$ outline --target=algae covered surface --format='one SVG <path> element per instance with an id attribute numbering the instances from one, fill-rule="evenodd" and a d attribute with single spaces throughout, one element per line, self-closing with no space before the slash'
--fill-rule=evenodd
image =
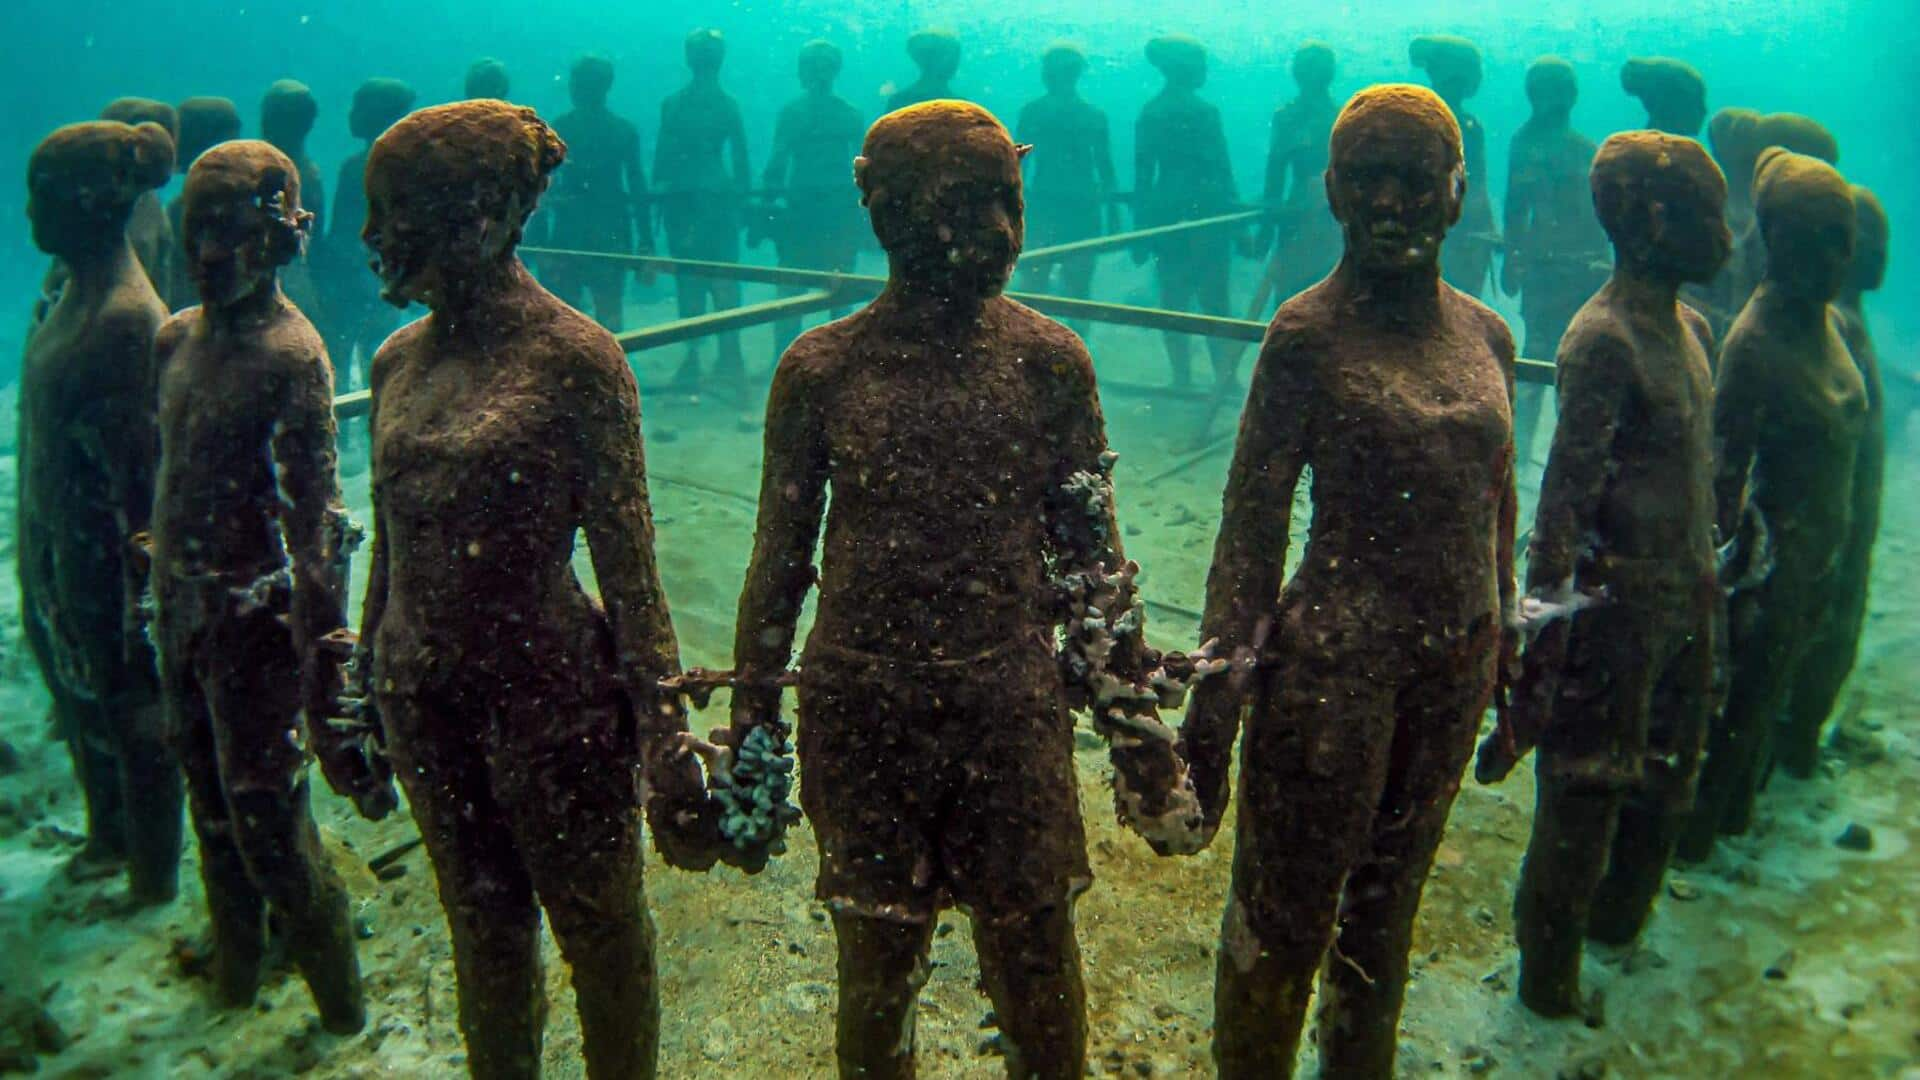
<path id="1" fill-rule="evenodd" d="M 1860 665 L 1842 698 L 1818 780 L 1771 782 L 1754 832 L 1723 844 L 1711 862 L 1675 871 L 1646 936 L 1631 949 L 1590 948 L 1584 982 L 1598 993 L 1587 1022 L 1540 1020 L 1518 1005 L 1509 900 L 1532 809 L 1532 780 L 1523 769 L 1498 789 L 1464 785 L 1425 895 L 1402 1033 L 1401 1075 L 1622 1076 L 1913 1076 L 1920 1067 L 1920 858 L 1913 825 L 1920 813 L 1920 505 L 1889 498 Z M 332 794 L 318 795 L 316 811 L 355 900 L 372 1017 L 365 1032 L 349 1039 L 323 1035 L 303 984 L 280 971 L 251 1012 L 220 1012 L 192 967 L 206 919 L 192 867 L 173 905 L 125 915 L 120 881 L 69 882 L 60 870 L 79 842 L 82 806 L 20 635 L 17 587 L 10 570 L 0 584 L 0 985 L 10 1002 L 40 1006 L 65 1037 L 65 1049 L 39 1048 L 41 1076 L 464 1076 L 448 939 L 423 851 L 410 850 L 376 872 L 369 863 L 415 836 L 406 814 L 368 825 Z M 832 1076 L 835 942 L 824 909 L 812 900 L 813 839 L 804 822 L 790 835 L 790 851 L 759 876 L 680 874 L 649 856 L 647 893 L 658 929 L 665 1077 Z M 1162 860 L 1114 823 L 1104 747 L 1083 727 L 1077 765 L 1096 881 L 1077 909 L 1091 1009 L 1093 1074 L 1207 1077 L 1215 946 L 1232 851 L 1232 820 L 1205 854 Z M 683 393 L 646 396 L 645 421 L 662 567 L 686 663 L 727 667 L 734 605 L 751 543 L 759 457 L 758 404 Z M 1143 564 L 1150 636 L 1159 647 L 1192 647 L 1233 426 L 1223 415 L 1205 439 L 1198 405 L 1113 392 L 1105 400 L 1126 547 Z M 922 1076 L 993 1077 L 1003 1072 L 963 913 L 943 916 L 918 1022 Z M 1165 363 L 1157 336 L 1100 326 L 1090 340 L 1103 377 L 1115 384 L 1161 382 Z M 565 966 L 548 941 L 546 1076 L 583 1074 Z M 1893 455 L 1888 492 L 1913 490 L 1920 474 L 1911 452 Z M 367 518 L 366 475 L 348 469 L 349 509 Z M 665 376 L 678 355 L 638 355 L 642 380 Z M 671 318 L 658 295 L 630 313 L 634 325 Z M 12 505 L 14 458 L 0 451 L 0 503 Z M 1834 843 L 1852 825 L 1871 832 L 1870 851 Z M 771 351 L 766 330 L 744 335 L 750 358 Z M 11 565 L 11 513 L 0 519 L 0 559 Z M 724 696 L 695 726 L 723 723 Z M 1140 281 L 1120 300 L 1145 300 Z M 23 1040 L 0 1031 L 0 1050 Z"/>

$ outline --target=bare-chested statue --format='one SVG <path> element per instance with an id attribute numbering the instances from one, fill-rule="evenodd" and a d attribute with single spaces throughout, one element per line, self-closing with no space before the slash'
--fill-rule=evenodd
<path id="1" fill-rule="evenodd" d="M 151 344 L 167 314 L 127 239 L 128 220 L 139 197 L 166 183 L 173 169 L 173 138 L 160 125 L 99 121 L 61 127 L 38 145 L 28 164 L 28 213 L 36 246 L 61 261 L 70 278 L 27 342 L 19 389 L 17 561 L 24 633 L 50 695 L 55 729 L 68 746 L 86 803 L 87 843 L 68 868 L 79 877 L 111 875 L 126 867 L 135 905 L 163 903 L 174 897 L 182 836 L 182 787 L 163 737 L 163 714 L 151 649 L 141 623 L 146 578 L 132 540 L 148 526 L 158 454 Z"/>
<path id="2" fill-rule="evenodd" d="M 1472 41 L 1449 35 L 1424 35 L 1411 42 L 1409 53 L 1412 64 L 1428 73 L 1429 82 L 1455 116 L 1461 130 L 1468 181 L 1461 219 L 1449 234 L 1441 266 L 1446 282 L 1476 299 L 1484 295 L 1498 242 L 1490 195 L 1490 177 L 1486 169 L 1485 130 L 1478 118 L 1464 109 L 1464 102 L 1479 91 L 1483 74 L 1481 51 Z"/>
<path id="3" fill-rule="evenodd" d="M 345 516 L 336 482 L 331 368 L 318 332 L 278 288 L 277 270 L 298 256 L 311 218 L 301 205 L 297 166 L 265 142 L 236 139 L 203 153 L 190 170 L 183 193 L 185 254 L 203 301 L 163 325 L 155 343 L 161 453 L 151 532 L 154 627 L 171 744 L 185 774 L 211 923 L 216 992 L 226 1008 L 250 1008 L 262 982 L 270 908 L 288 956 L 304 976 L 327 1031 L 346 1035 L 364 1026 L 365 1012 L 347 893 L 330 863 L 309 808 L 308 747 L 330 781 L 374 817 L 393 807 L 390 781 L 355 743 L 326 722 L 345 660 L 345 565 L 357 536 Z"/>
<path id="4" fill-rule="evenodd" d="M 636 385 L 622 350 L 606 331 L 539 286 L 515 254 L 523 227 L 566 148 L 532 110 L 485 98 L 415 111 L 374 142 L 366 176 L 369 212 L 365 235 L 389 301 L 424 303 L 431 314 L 395 332 L 374 357 L 371 411 L 374 540 L 355 674 L 359 700 L 372 710 L 425 841 L 451 931 L 469 1070 L 476 1077 L 536 1077 L 546 1003 L 539 959 L 543 908 L 572 974 L 588 1076 L 596 1080 L 654 1076 L 658 1026 L 652 931 L 643 896 L 636 770 L 653 796 L 700 786 L 697 763 L 660 751 L 684 732 L 684 718 L 658 681 L 678 672 L 678 652 L 655 560 Z M 590 599 L 571 567 L 576 535 L 585 539 L 601 598 Z M 655 842 L 673 859 L 662 830 L 682 817 L 653 813 Z M 677 787 L 660 763 L 671 759 L 692 775 Z"/>
<path id="5" fill-rule="evenodd" d="M 997 1011 L 1012 1077 L 1079 1078 L 1085 1067 L 1085 1000 L 1071 910 L 1090 879 L 1074 775 L 1069 703 L 1098 704 L 1112 744 L 1121 817 L 1158 844 L 1199 825 L 1171 739 L 1133 689 L 1151 680 L 1132 577 L 1114 522 L 1109 457 L 1090 357 L 1072 332 L 1001 295 L 1022 244 L 1020 152 L 996 119 L 973 104 L 937 100 L 891 114 L 872 126 L 854 168 L 890 268 L 886 290 L 860 313 L 806 333 L 783 355 L 770 389 L 758 531 L 736 626 L 732 746 L 785 745 L 779 690 L 804 597 L 817 580 L 811 557 L 826 514 L 818 610 L 799 675 L 801 796 L 820 848 L 817 896 L 831 908 L 839 949 L 838 1061 L 842 1078 L 912 1077 L 914 1016 L 939 910 L 958 903 L 971 915 L 985 988 Z M 1075 646 L 1056 658 L 1055 630 L 1071 597 Z"/>
<path id="6" fill-rule="evenodd" d="M 1537 59 L 1527 70 L 1525 86 L 1534 113 L 1512 137 L 1504 214 L 1505 255 L 1501 272 L 1502 291 L 1519 296 L 1526 333 L 1523 355 L 1539 360 L 1553 356 L 1575 313 L 1608 278 L 1606 237 L 1594 217 L 1587 175 L 1596 150 L 1595 143 L 1571 127 L 1570 112 L 1578 97 L 1573 66 L 1558 56 Z M 1546 390 L 1529 384 L 1518 387 L 1515 415 L 1515 443 L 1521 467 L 1528 465 Z"/>
<path id="7" fill-rule="evenodd" d="M 614 81 L 614 68 L 610 59 L 596 54 L 577 58 L 570 69 L 569 88 L 573 108 L 552 122 L 568 149 L 567 167 L 558 174 L 542 221 L 544 244 L 561 249 L 644 255 L 654 251 L 639 131 L 631 122 L 611 111 L 605 103 Z M 626 267 L 613 261 L 563 258 L 542 267 L 542 278 L 555 295 L 568 304 L 590 302 L 595 320 L 616 334 L 623 328 Z"/>
<path id="8" fill-rule="evenodd" d="M 1760 155 L 1754 178 L 1755 225 L 1766 252 L 1766 274 L 1731 329 L 1716 373 L 1715 414 L 1717 518 L 1721 532 L 1734 546 L 1731 563 L 1752 567 L 1729 600 L 1731 671 L 1727 702 L 1711 733 L 1695 808 L 1680 842 L 1679 856 L 1693 862 L 1710 855 L 1718 834 L 1744 832 L 1750 824 L 1755 793 L 1770 763 L 1774 731 L 1823 616 L 1840 588 L 1840 561 L 1853 520 L 1854 472 L 1869 409 L 1865 385 L 1846 344 L 1833 303 L 1845 290 L 1851 270 L 1856 219 L 1851 191 L 1836 169 L 1816 159 L 1772 146 Z"/>
<path id="9" fill-rule="evenodd" d="M 1857 217 L 1851 272 L 1834 306 L 1841 333 L 1864 384 L 1868 408 L 1855 463 L 1851 500 L 1852 521 L 1837 562 L 1834 594 L 1829 598 L 1826 613 L 1793 683 L 1783 726 L 1774 743 L 1781 768 L 1799 778 L 1811 777 L 1816 767 L 1820 734 L 1853 667 L 1865 618 L 1872 555 L 1879 529 L 1887 447 L 1885 392 L 1877 352 L 1864 311 L 1864 293 L 1880 289 L 1886 269 L 1889 236 L 1887 216 L 1877 197 L 1865 187 L 1851 187 Z"/>
<path id="10" fill-rule="evenodd" d="M 1154 38 L 1146 47 L 1147 60 L 1165 77 L 1164 89 L 1143 106 L 1135 130 L 1135 225 L 1150 228 L 1227 214 L 1235 207 L 1237 195 L 1219 109 L 1197 93 L 1206 81 L 1207 53 L 1201 42 L 1182 34 Z M 1229 317 L 1229 275 L 1234 246 L 1231 227 L 1186 230 L 1135 249 L 1135 261 L 1154 258 L 1161 307 Z M 1209 339 L 1216 390 L 1224 394 L 1233 384 L 1240 350 L 1232 342 Z M 1191 381 L 1191 343 L 1187 334 L 1164 334 L 1173 384 L 1186 387 Z"/>
<path id="11" fill-rule="evenodd" d="M 858 250 L 867 231 L 856 193 L 847 182 L 847 164 L 857 153 L 866 126 L 857 110 L 832 90 L 842 66 L 842 50 L 828 41 L 812 40 L 801 48 L 797 69 L 804 92 L 784 106 L 777 119 L 771 154 L 764 175 L 764 186 L 778 195 L 770 231 L 781 266 L 830 271 L 853 271 Z M 781 352 L 800 333 L 799 319 L 777 321 L 774 327 L 775 344 Z"/>
<path id="12" fill-rule="evenodd" d="M 1263 194 L 1269 213 L 1250 245 L 1255 257 L 1268 257 L 1268 292 L 1280 303 L 1321 279 L 1340 258 L 1340 227 L 1327 211 L 1323 186 L 1329 136 L 1340 107 L 1329 94 L 1336 67 L 1334 50 L 1321 42 L 1303 44 L 1292 57 L 1291 71 L 1298 90 L 1297 96 L 1275 112 L 1272 120 Z M 1266 304 L 1261 302 L 1251 314 L 1255 318 L 1267 318 Z"/>
<path id="13" fill-rule="evenodd" d="M 692 75 L 688 84 L 663 101 L 654 164 L 654 180 L 669 254 L 675 258 L 732 263 L 740 260 L 743 200 L 750 180 L 744 125 L 737 101 L 718 83 L 726 42 L 718 30 L 702 29 L 692 32 L 685 41 L 685 59 Z M 740 305 L 740 286 L 737 280 L 675 274 L 678 313 L 684 318 Z M 715 376 L 736 382 L 744 377 L 738 332 L 718 334 Z M 678 382 L 698 377 L 698 339 L 688 341 Z"/>
<path id="14" fill-rule="evenodd" d="M 1245 698 L 1253 699 L 1242 752 L 1237 845 L 1218 958 L 1213 1055 L 1224 1080 L 1291 1076 L 1316 972 L 1321 972 L 1318 1041 L 1323 1076 L 1391 1078 L 1415 912 L 1474 737 L 1512 648 L 1514 488 L 1509 404 L 1515 369 L 1511 333 L 1493 312 L 1441 280 L 1441 241 L 1460 216 L 1466 180 L 1459 124 L 1441 98 L 1420 86 L 1378 85 L 1353 96 L 1333 127 L 1325 186 L 1347 247 L 1331 276 L 1281 305 L 1263 343 L 1242 420 L 1209 579 L 1202 633 L 1236 661 L 1236 676 L 1201 684 L 1181 734 L 1207 824 L 1217 828 L 1227 806 L 1229 762 Z M 1311 468 L 1313 519 L 1298 571 L 1282 585 L 1296 483 Z"/>
<path id="15" fill-rule="evenodd" d="M 484 57 L 474 61 L 468 68 L 463 82 L 463 96 L 467 99 L 485 99 L 508 100 L 510 93 L 510 81 L 508 69 L 503 61 L 493 57 Z"/>
<path id="16" fill-rule="evenodd" d="M 1014 131 L 1018 142 L 1034 147 L 1024 160 L 1030 246 L 1051 246 L 1095 237 L 1108 230 L 1110 202 L 1115 183 L 1107 114 L 1081 97 L 1076 87 L 1086 68 L 1086 57 L 1078 47 L 1064 43 L 1051 46 L 1042 56 L 1042 77 L 1047 93 L 1023 106 Z M 1029 291 L 1089 298 L 1096 257 L 1085 255 L 1031 264 L 1021 274 L 1022 287 Z M 1085 339 L 1090 326 L 1076 323 L 1073 328 Z"/>
<path id="17" fill-rule="evenodd" d="M 1545 1016 L 1567 1016 L 1580 1011 L 1579 977 L 1583 937 L 1621 945 L 1637 936 L 1651 909 L 1691 800 L 1711 710 L 1717 593 L 1714 533 L 1711 341 L 1704 317 L 1678 301 L 1681 284 L 1711 280 L 1729 254 L 1731 239 L 1723 218 L 1726 183 L 1699 143 L 1680 136 L 1646 131 L 1615 135 L 1602 146 L 1591 167 L 1592 202 L 1617 254 L 1611 279 L 1578 312 L 1556 353 L 1559 415 L 1535 519 L 1520 617 L 1531 637 L 1503 724 L 1481 745 L 1476 773 L 1482 783 L 1500 779 L 1537 743 L 1537 806 L 1515 902 L 1522 1002 Z"/>
<path id="18" fill-rule="evenodd" d="M 951 99 L 956 97 L 950 83 L 957 73 L 961 58 L 961 45 L 958 37 L 953 31 L 940 28 L 928 28 L 913 33 L 907 40 L 906 49 L 919 74 L 914 82 L 888 95 L 886 105 L 889 112 L 926 101 Z"/>
<path id="19" fill-rule="evenodd" d="M 367 212 L 364 178 L 367 155 L 375 139 L 412 109 L 417 96 L 408 84 L 398 79 L 379 77 L 366 80 L 355 91 L 349 116 L 349 131 L 365 145 L 342 162 L 335 188 L 327 251 L 332 261 L 323 279 L 330 299 L 326 337 L 329 356 L 351 373 L 347 381 L 356 388 L 367 385 L 366 371 L 378 346 L 398 323 L 392 308 L 381 300 L 377 282 L 366 270 L 365 249 L 360 240 Z"/>
<path id="20" fill-rule="evenodd" d="M 327 325 L 331 315 L 319 283 L 332 256 L 327 244 L 325 190 L 320 169 L 305 147 L 318 116 L 319 106 L 307 85 L 292 79 L 281 79 L 270 85 L 261 102 L 260 138 L 285 154 L 299 169 L 303 197 L 313 219 L 304 254 L 281 270 L 281 283 L 289 299 L 316 325 Z"/>
<path id="21" fill-rule="evenodd" d="M 230 99 L 219 97 L 194 97 L 183 100 L 177 108 L 179 131 L 176 147 L 176 167 L 183 176 L 200 154 L 213 146 L 240 137 L 241 120 L 237 107 Z M 175 196 L 165 209 L 174 240 L 174 255 L 169 261 L 169 273 L 161 297 L 171 311 L 178 311 L 197 303 L 199 298 L 185 258 L 182 219 L 185 196 Z"/>
<path id="22" fill-rule="evenodd" d="M 1699 71 L 1685 62 L 1670 57 L 1636 57 L 1624 62 L 1620 74 L 1621 87 L 1625 93 L 1640 100 L 1647 113 L 1646 128 L 1691 138 L 1698 135 L 1707 117 L 1706 84 Z"/>

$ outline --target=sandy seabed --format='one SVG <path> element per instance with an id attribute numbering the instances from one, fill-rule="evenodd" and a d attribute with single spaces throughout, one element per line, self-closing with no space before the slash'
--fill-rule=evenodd
<path id="1" fill-rule="evenodd" d="M 1920 775 L 1920 505 L 1895 493 L 1920 490 L 1920 468 L 1910 455 L 1890 463 L 1888 501 L 1862 658 L 1842 701 L 1819 780 L 1774 780 L 1751 835 L 1728 840 L 1708 863 L 1676 871 L 1643 940 L 1632 948 L 1590 948 L 1584 977 L 1600 1008 L 1590 1022 L 1540 1020 L 1517 1004 L 1509 901 L 1534 798 L 1526 769 L 1497 789 L 1464 785 L 1424 898 L 1398 1063 L 1402 1076 L 1629 1077 L 1920 1077 L 1920 856 L 1915 847 Z M 69 883 L 60 870 L 77 846 L 83 816 L 64 750 L 48 736 L 44 696 L 21 639 L 12 557 L 13 457 L 0 456 L 0 563 L 0 737 L 14 752 L 0 776 L 0 990 L 42 1004 L 70 1041 L 65 1051 L 40 1055 L 42 1077 L 458 1077 L 464 1073 L 448 938 L 423 852 L 403 856 L 398 877 L 379 881 L 366 862 L 415 835 L 406 814 L 369 825 L 328 792 L 315 809 L 357 902 L 370 1004 L 368 1029 L 351 1039 L 324 1035 L 299 978 L 276 973 L 251 1012 L 216 1010 L 204 982 L 179 970 L 175 947 L 204 933 L 197 867 L 183 867 L 181 898 L 166 908 L 124 915 L 122 882 Z M 788 854 L 760 876 L 680 874 L 649 855 L 648 897 L 658 928 L 664 1077 L 813 1077 L 833 1075 L 834 941 L 824 910 L 812 900 L 813 841 L 803 823 Z M 1096 884 L 1077 909 L 1092 1015 L 1091 1075 L 1207 1076 L 1214 948 L 1233 846 L 1231 820 L 1208 853 L 1164 861 L 1114 824 L 1103 748 L 1083 730 L 1078 758 Z M 759 455 L 757 405 L 663 393 L 646 398 L 646 428 L 663 570 L 686 663 L 727 664 L 734 604 L 750 548 Z M 1151 636 L 1160 646 L 1191 645 L 1207 567 L 1230 442 L 1171 476 L 1152 479 L 1193 456 L 1200 413 L 1193 405 L 1109 391 L 1106 403 L 1128 552 L 1144 564 Z M 964 915 L 943 917 L 918 1024 L 922 1076 L 963 1078 L 1003 1075 Z M 584 1075 L 566 968 L 548 940 L 547 1077 Z M 1112 385 L 1161 379 L 1160 345 L 1148 332 L 1104 326 L 1091 342 Z M 1843 851 L 1833 841 L 1851 823 L 1872 830 L 1871 852 Z M 350 508 L 366 518 L 366 476 L 346 479 Z M 640 356 L 642 376 L 673 370 L 678 354 Z M 766 330 L 746 333 L 749 356 L 769 350 Z M 696 725 L 724 723 L 724 697 Z M 656 301 L 633 315 L 670 318 Z M 1232 418 L 1218 418 L 1213 436 L 1231 436 Z"/>

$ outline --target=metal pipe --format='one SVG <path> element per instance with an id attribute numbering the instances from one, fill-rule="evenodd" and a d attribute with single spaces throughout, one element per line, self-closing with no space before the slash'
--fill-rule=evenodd
<path id="1" fill-rule="evenodd" d="M 1239 224 L 1263 216 L 1264 211 L 1244 211 L 1173 224 L 1090 238 L 1028 250 L 1022 253 L 1020 261 L 1023 265 L 1103 252 L 1110 250 L 1185 232 Z"/>
<path id="2" fill-rule="evenodd" d="M 795 318 L 844 303 L 848 298 L 841 292 L 830 288 L 814 290 L 794 296 L 721 310 L 624 332 L 616 336 L 616 341 L 629 354 L 787 318 Z"/>

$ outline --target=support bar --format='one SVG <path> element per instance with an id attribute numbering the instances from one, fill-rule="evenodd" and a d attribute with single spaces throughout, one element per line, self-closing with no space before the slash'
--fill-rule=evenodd
<path id="1" fill-rule="evenodd" d="M 1098 253 L 1185 232 L 1211 228 L 1220 228 L 1250 221 L 1262 217 L 1265 211 L 1244 211 L 1117 234 L 1106 235 L 1023 251 L 1019 261 L 1024 265 Z"/>
<path id="2" fill-rule="evenodd" d="M 849 302 L 844 290 L 820 289 L 789 297 L 722 310 L 625 332 L 616 336 L 616 341 L 629 354 L 787 318 L 795 318 Z"/>

